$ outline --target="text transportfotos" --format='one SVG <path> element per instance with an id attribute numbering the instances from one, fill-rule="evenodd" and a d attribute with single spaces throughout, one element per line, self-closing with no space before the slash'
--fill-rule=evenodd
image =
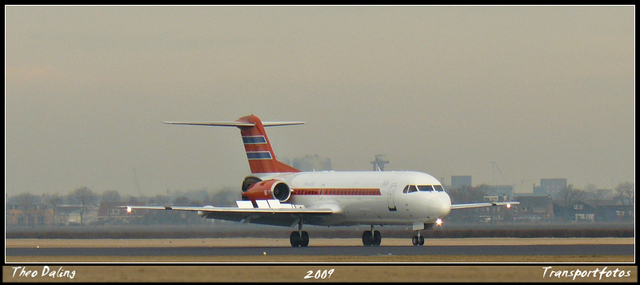
<path id="1" fill-rule="evenodd" d="M 631 270 L 625 271 L 617 268 L 614 270 L 608 270 L 608 266 L 601 269 L 597 268 L 593 270 L 582 270 L 578 269 L 570 270 L 552 270 L 551 266 L 547 267 L 544 267 L 543 278 L 547 277 L 568 278 L 573 278 L 574 281 L 577 277 L 586 278 L 593 277 L 597 277 L 601 281 L 603 277 L 608 278 L 614 278 L 631 277 Z"/>

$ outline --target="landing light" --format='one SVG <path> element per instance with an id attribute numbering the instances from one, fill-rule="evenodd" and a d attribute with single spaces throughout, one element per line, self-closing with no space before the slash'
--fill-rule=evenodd
<path id="1" fill-rule="evenodd" d="M 508 209 L 511 208 L 511 204 L 510 203 L 506 205 Z"/>
<path id="2" fill-rule="evenodd" d="M 442 221 L 439 217 L 436 221 L 436 225 L 439 226 L 443 225 L 442 224 Z"/>
<path id="3" fill-rule="evenodd" d="M 129 215 L 132 211 L 132 208 L 129 206 L 127 206 L 127 212 Z"/>

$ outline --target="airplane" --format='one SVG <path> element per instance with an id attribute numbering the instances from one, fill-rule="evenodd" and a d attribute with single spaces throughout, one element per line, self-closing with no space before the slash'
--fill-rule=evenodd
<path id="1" fill-rule="evenodd" d="M 277 160 L 264 127 L 300 125 L 305 122 L 263 122 L 253 114 L 232 121 L 196 122 L 162 122 L 167 124 L 227 127 L 239 127 L 250 169 L 252 173 L 244 178 L 241 188 L 242 201 L 236 201 L 237 207 L 216 207 L 208 205 L 203 207 L 183 206 L 124 206 L 130 214 L 134 210 L 158 210 L 191 211 L 204 218 L 226 220 L 239 222 L 291 227 L 297 226 L 297 230 L 290 232 L 290 243 L 292 247 L 307 247 L 310 240 L 308 232 L 302 230 L 304 225 L 333 226 L 345 226 L 368 225 L 370 229 L 363 232 L 362 239 L 363 246 L 380 246 L 382 238 L 381 233 L 373 226 L 396 225 L 407 225 L 417 232 L 412 238 L 413 246 L 424 246 L 424 238 L 420 232 L 442 224 L 442 219 L 449 214 L 451 210 L 501 206 L 511 207 L 520 203 L 515 201 L 459 204 L 452 204 L 450 198 L 439 181 L 429 174 L 413 171 L 324 171 L 302 172 Z"/>

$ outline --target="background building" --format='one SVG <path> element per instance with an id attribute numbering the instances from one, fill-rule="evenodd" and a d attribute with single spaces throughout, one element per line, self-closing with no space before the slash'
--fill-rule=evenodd
<path id="1" fill-rule="evenodd" d="M 459 189 L 465 186 L 470 187 L 472 187 L 472 176 L 468 175 L 464 175 L 466 176 L 451 176 L 451 189 Z"/>
<path id="2" fill-rule="evenodd" d="M 555 178 L 553 179 L 540 179 L 540 187 L 534 187 L 534 195 L 541 196 L 553 195 L 557 194 L 561 190 L 567 187 L 567 178 Z"/>

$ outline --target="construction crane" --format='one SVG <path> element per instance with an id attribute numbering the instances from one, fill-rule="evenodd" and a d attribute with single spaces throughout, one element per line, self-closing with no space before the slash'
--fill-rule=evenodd
<path id="1" fill-rule="evenodd" d="M 373 171 L 384 171 L 384 165 L 389 163 L 390 162 L 382 158 L 386 158 L 386 155 L 382 154 L 378 154 L 380 155 L 375 155 L 375 160 L 370 164 L 373 164 Z"/>
<path id="2" fill-rule="evenodd" d="M 134 180 L 136 188 L 138 192 L 138 195 L 141 196 L 142 196 L 142 194 L 139 184 L 138 178 L 135 167 L 132 167 L 133 169 Z"/>
<path id="3" fill-rule="evenodd" d="M 493 185 L 497 185 L 495 183 L 495 170 L 496 168 L 502 177 L 505 183 L 505 185 L 509 185 L 509 184 L 504 176 L 501 171 L 496 162 L 494 161 L 495 162 L 491 162 L 493 166 L 492 169 L 492 179 Z"/>

